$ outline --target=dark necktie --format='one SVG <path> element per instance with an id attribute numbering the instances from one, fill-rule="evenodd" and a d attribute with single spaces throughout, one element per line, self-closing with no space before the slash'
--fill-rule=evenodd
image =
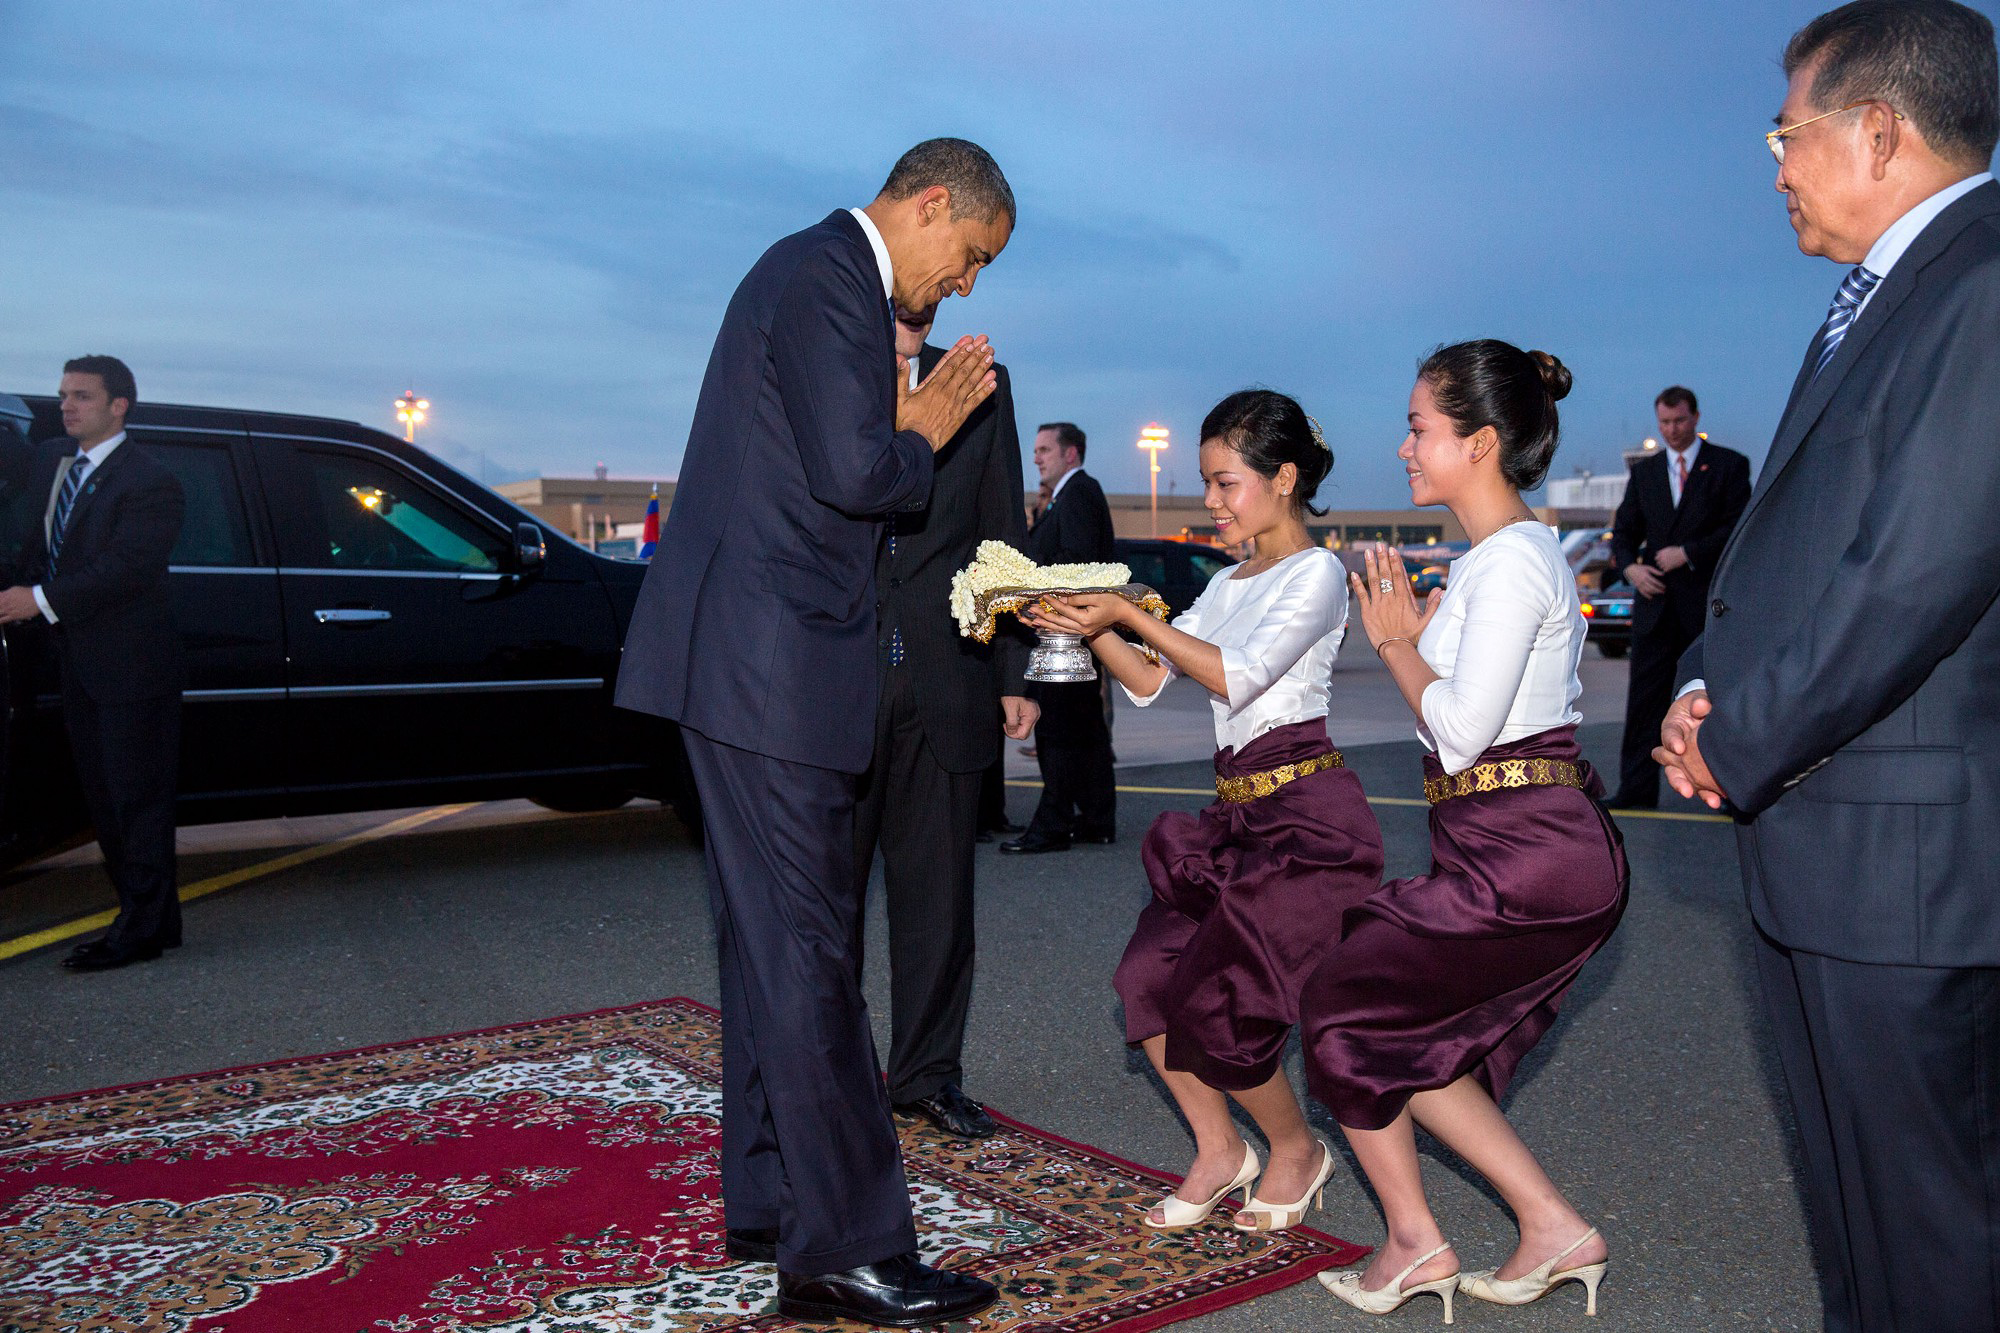
<path id="1" fill-rule="evenodd" d="M 90 459 L 79 453 L 68 470 L 59 491 L 52 517 L 48 546 L 48 573 L 52 576 L 55 571 L 68 520 L 86 473 L 91 469 Z"/>
<path id="2" fill-rule="evenodd" d="M 1880 280 L 1880 276 L 1858 264 L 1844 279 L 1833 300 L 1821 331 L 1821 347 L 1814 371 L 1814 379 L 1823 371 L 1836 353 L 1864 300 Z"/>

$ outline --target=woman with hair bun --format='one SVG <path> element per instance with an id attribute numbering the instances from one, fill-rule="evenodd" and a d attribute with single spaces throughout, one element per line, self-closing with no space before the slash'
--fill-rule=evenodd
<path id="1" fill-rule="evenodd" d="M 1225 543 L 1252 542 L 1253 558 L 1220 571 L 1189 609 L 1167 626 L 1118 596 L 1053 598 L 1033 620 L 1042 627 L 1087 636 L 1098 658 L 1139 706 L 1151 704 L 1174 675 L 1188 675 L 1210 692 L 1217 739 L 1217 801 L 1199 813 L 1169 812 L 1155 820 L 1142 849 L 1152 892 L 1114 979 L 1126 1011 L 1127 1041 L 1143 1047 L 1195 1132 L 1196 1157 L 1179 1189 L 1152 1207 L 1145 1225 L 1167 1231 L 1201 1224 L 1233 1190 L 1245 1196 L 1233 1225 L 1249 1231 L 1279 1231 L 1300 1224 L 1334 1169 L 1333 1151 L 1310 1132 L 1280 1061 L 1298 1013 L 1298 995 L 1344 911 L 1377 890 L 1383 865 L 1379 828 L 1357 781 L 1328 739 L 1330 670 L 1346 629 L 1347 597 L 1340 560 L 1311 541 L 1302 517 L 1333 459 L 1317 429 L 1293 399 L 1267 390 L 1244 390 L 1221 401 L 1203 421 L 1200 457 L 1207 507 Z M 1268 1141 L 1270 1160 L 1265 1170 L 1230 1118 L 1229 1095 L 1249 1112 Z M 1153 651 L 1144 655 L 1114 631 L 1128 629 Z"/>
<path id="2" fill-rule="evenodd" d="M 1421 725 L 1434 859 L 1430 874 L 1388 883 L 1348 912 L 1300 999 L 1309 1088 L 1338 1120 L 1382 1206 L 1389 1235 L 1366 1271 L 1318 1275 L 1338 1298 L 1370 1314 L 1387 1314 L 1421 1291 L 1441 1296 L 1448 1323 L 1455 1291 L 1502 1304 L 1524 1304 L 1571 1280 L 1585 1285 L 1591 1315 L 1609 1254 L 1604 1239 L 1569 1203 L 1496 1107 L 1521 1059 L 1547 1030 L 1577 972 L 1613 931 L 1625 906 L 1627 875 L 1620 837 L 1597 803 L 1603 788 L 1576 746 L 1578 667 L 1586 636 L 1573 577 L 1550 529 L 1538 521 L 1519 493 L 1542 483 L 1559 439 L 1557 401 L 1569 391 L 1571 375 L 1555 357 L 1486 339 L 1439 348 L 1420 365 L 1400 450 L 1416 505 L 1446 505 L 1472 539 L 1472 548 L 1452 565 L 1446 588 L 1419 606 L 1394 554 L 1371 550 L 1353 587 L 1365 631 Z M 1464 1274 L 1424 1195 L 1412 1126 L 1421 1125 L 1485 1177 L 1515 1214 L 1521 1240 L 1499 1268 Z"/>

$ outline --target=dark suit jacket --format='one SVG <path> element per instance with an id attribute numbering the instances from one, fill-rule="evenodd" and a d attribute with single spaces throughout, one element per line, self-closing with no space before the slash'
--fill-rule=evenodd
<path id="1" fill-rule="evenodd" d="M 1029 534 L 1027 553 L 1039 564 L 1105 562 L 1115 560 L 1113 521 L 1100 484 L 1081 468 L 1063 486 L 1049 506 L 1044 511 Z"/>
<path id="2" fill-rule="evenodd" d="M 1703 440 L 1690 471 L 1681 504 L 1674 505 L 1669 470 L 1673 464 L 1669 449 L 1642 459 L 1632 467 L 1625 495 L 1613 519 L 1612 548 L 1615 569 L 1620 572 L 1639 559 L 1650 559 L 1661 547 L 1683 546 L 1691 563 L 1664 575 L 1666 590 L 1660 597 L 1634 598 L 1633 629 L 1643 635 L 1669 615 L 1689 638 L 1700 632 L 1715 566 L 1751 494 L 1750 466 L 1744 454 Z"/>
<path id="3" fill-rule="evenodd" d="M 51 632 L 64 678 L 97 703 L 120 703 L 179 695 L 184 683 L 183 647 L 168 588 L 169 558 L 182 526 L 186 502 L 178 480 L 129 436 L 85 480 L 70 512 L 55 575 L 49 576 L 46 524 L 37 521 L 29 537 L 27 584 L 39 584 L 58 619 Z M 43 445 L 30 493 L 52 499 L 62 460 L 77 454 L 76 441 L 64 437 Z"/>
<path id="4" fill-rule="evenodd" d="M 926 497 L 934 474 L 931 448 L 921 434 L 895 430 L 895 367 L 890 312 L 873 252 L 854 216 L 841 209 L 817 225 L 779 241 L 762 256 L 732 296 L 708 364 L 672 506 L 630 622 L 616 695 L 618 705 L 677 720 L 719 743 L 781 759 L 858 774 L 870 763 L 878 688 L 874 571 L 885 514 Z"/>
<path id="5" fill-rule="evenodd" d="M 1013 617 L 1003 618 L 990 645 L 961 635 L 949 608 L 951 578 L 971 561 L 980 541 L 1001 540 L 1021 551 L 1026 548 L 1022 463 L 1010 383 L 1005 367 L 996 365 L 999 386 L 936 457 L 936 474 L 927 508 L 895 516 L 896 551 L 892 560 L 886 540 L 877 571 L 882 637 L 900 628 L 920 721 L 932 752 L 946 771 L 968 773 L 987 768 L 999 755 L 998 701 L 1001 695 L 1023 695 L 1028 644 Z M 929 375 L 944 351 L 926 343 L 919 356 L 920 374 Z"/>
<path id="6" fill-rule="evenodd" d="M 1951 967 L 2000 965 L 2000 586 L 2000 187 L 1988 182 L 1945 209 L 1916 239 L 1878 287 L 1823 374 L 1809 378 L 1819 347 L 1810 347 L 1751 501 L 1715 575 L 1706 631 L 1682 659 L 1679 679 L 1706 678 L 1715 710 L 1700 732 L 1701 751 L 1744 822 L 1740 833 L 1753 914 L 1766 933 L 1785 946 L 1859 962 Z"/>

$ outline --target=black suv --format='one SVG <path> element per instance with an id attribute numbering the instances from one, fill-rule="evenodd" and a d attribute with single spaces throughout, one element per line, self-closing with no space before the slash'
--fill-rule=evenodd
<path id="1" fill-rule="evenodd" d="M 1164 539 L 1117 538 L 1115 542 L 1115 560 L 1128 566 L 1134 582 L 1152 587 L 1168 602 L 1172 617 L 1186 611 L 1206 588 L 1216 572 L 1238 562 L 1234 557 L 1221 550 L 1200 544 Z"/>
<path id="2" fill-rule="evenodd" d="M 611 808 L 639 794 L 683 802 L 685 763 L 672 725 L 611 706 L 622 641 L 646 566 L 598 557 L 418 448 L 350 421 L 142 402 L 128 419 L 130 439 L 175 473 L 187 497 L 186 520 L 171 559 L 170 581 L 187 653 L 179 820 L 184 824 L 526 795 L 558 809 Z M 38 619 L 8 627 L 0 646 L 0 865 L 77 836 L 87 823 L 63 737 L 49 626 Z M 30 443 L 62 434 L 54 399 L 0 397 L 0 585 L 18 582 L 24 546 L 48 499 L 29 492 Z"/>

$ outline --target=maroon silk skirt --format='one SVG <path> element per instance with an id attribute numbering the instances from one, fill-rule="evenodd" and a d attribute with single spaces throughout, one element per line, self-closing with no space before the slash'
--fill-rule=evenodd
<path id="1" fill-rule="evenodd" d="M 1345 1127 L 1379 1129 L 1394 1121 L 1415 1092 L 1442 1088 L 1471 1072 L 1497 1100 L 1503 1095 L 1522 1057 L 1551 1026 L 1564 995 L 1587 959 L 1609 938 L 1625 907 L 1628 874 L 1620 834 L 1593 798 L 1603 791 L 1598 776 L 1584 765 L 1589 792 L 1558 786 L 1516 788 L 1456 797 L 1431 808 L 1433 867 L 1428 875 L 1389 882 L 1345 914 L 1338 942 L 1325 951 L 1300 1000 L 1309 1089 Z M 1582 763 L 1571 725 L 1486 750 L 1479 761 L 1544 757 Z M 1427 777 L 1443 776 L 1435 757 L 1425 756 Z"/>
<path id="2" fill-rule="evenodd" d="M 1299 989 L 1335 940 L 1344 913 L 1377 890 L 1384 863 L 1379 827 L 1353 772 L 1331 767 L 1291 781 L 1270 794 L 1242 803 L 1215 802 L 1198 813 L 1168 811 L 1153 823 L 1141 852 L 1152 891 L 1113 980 L 1124 1003 L 1129 1043 L 1165 1033 L 1167 1067 L 1192 1073 L 1213 1088 L 1238 1091 L 1260 1086 L 1277 1071 L 1291 1026 L 1298 1020 Z M 1273 728 L 1237 753 L 1228 747 L 1215 754 L 1216 773 L 1223 777 L 1248 775 L 1331 752 L 1323 718 Z"/>

